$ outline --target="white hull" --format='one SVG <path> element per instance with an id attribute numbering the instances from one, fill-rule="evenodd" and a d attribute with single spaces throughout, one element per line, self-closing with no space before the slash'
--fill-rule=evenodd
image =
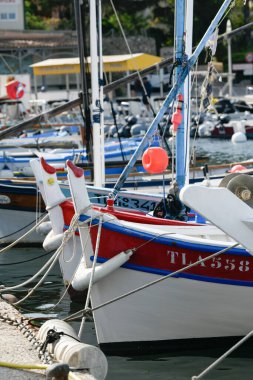
<path id="1" fill-rule="evenodd" d="M 94 312 L 97 336 L 99 344 L 114 343 L 161 341 L 187 339 L 239 336 L 246 334 L 252 329 L 252 320 L 253 306 L 251 301 L 252 297 L 252 291 L 251 287 L 218 284 L 209 282 L 191 280 L 179 278 L 170 278 L 121 300 L 117 301 Z M 92 295 L 92 304 L 93 308 L 111 299 L 157 279 L 157 275 L 126 269 L 119 269 L 99 283 L 93 286 Z"/>
<path id="2" fill-rule="evenodd" d="M 16 240 L 30 230 L 36 223 L 36 213 L 23 211 L 21 212 L 14 210 L 0 209 L 0 221 L 1 219 L 0 228 L 0 244 L 7 244 L 11 243 Z M 41 244 L 45 237 L 41 235 L 34 230 L 34 231 L 25 237 L 20 243 L 25 244 Z"/>

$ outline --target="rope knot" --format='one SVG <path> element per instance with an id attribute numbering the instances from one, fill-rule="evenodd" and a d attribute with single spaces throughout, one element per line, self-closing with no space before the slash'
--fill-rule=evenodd
<path id="1" fill-rule="evenodd" d="M 41 350 L 43 354 L 45 353 L 47 348 L 48 344 L 51 344 L 55 342 L 60 339 L 63 334 L 64 336 L 64 332 L 58 332 L 53 329 L 49 329 L 47 333 L 47 336 L 41 347 Z"/>

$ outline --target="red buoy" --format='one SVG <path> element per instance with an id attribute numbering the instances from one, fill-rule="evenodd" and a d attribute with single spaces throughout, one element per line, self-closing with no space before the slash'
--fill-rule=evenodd
<path id="1" fill-rule="evenodd" d="M 163 172 L 167 169 L 169 162 L 168 154 L 167 153 L 163 148 L 159 147 L 149 147 L 144 153 L 142 157 L 142 162 L 144 169 L 148 172 L 152 174 L 158 174 Z"/>

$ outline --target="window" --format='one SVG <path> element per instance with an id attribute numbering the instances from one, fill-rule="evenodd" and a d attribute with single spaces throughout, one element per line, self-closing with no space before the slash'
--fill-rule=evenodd
<path id="1" fill-rule="evenodd" d="M 16 14 L 14 13 L 10 13 L 8 14 L 9 18 L 8 16 L 9 20 L 15 20 L 16 18 Z"/>
<path id="2" fill-rule="evenodd" d="M 16 20 L 16 13 L 12 12 L 10 13 L 0 13 L 0 19 L 3 20 L 12 20 L 10 21 Z"/>

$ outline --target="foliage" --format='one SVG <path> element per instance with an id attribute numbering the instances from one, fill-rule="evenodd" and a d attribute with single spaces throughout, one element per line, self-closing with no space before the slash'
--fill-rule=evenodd
<path id="1" fill-rule="evenodd" d="M 27 29 L 38 30 L 42 30 L 46 28 L 43 18 L 41 16 L 35 15 L 35 8 L 34 3 L 28 0 L 26 0 L 24 4 L 25 10 L 25 24 Z"/>
<path id="2" fill-rule="evenodd" d="M 152 37 L 156 40 L 157 50 L 157 55 L 161 46 L 172 46 L 174 39 L 174 14 L 175 0 L 130 0 L 126 1 L 118 0 L 112 0 L 116 9 L 125 33 L 127 36 L 140 34 Z M 75 28 L 74 15 L 74 0 L 71 2 L 64 0 L 25 0 L 25 5 L 26 25 L 28 29 L 71 29 Z M 194 0 L 194 20 L 193 43 L 195 46 L 204 34 L 208 26 L 222 4 L 222 0 L 212 0 L 208 1 L 198 0 Z M 251 0 L 237 0 L 234 7 L 224 19 L 219 27 L 219 33 L 224 33 L 226 29 L 226 20 L 230 17 L 233 29 L 251 21 L 250 16 L 249 8 Z M 111 4 L 111 0 L 103 0 L 102 4 L 103 32 L 105 35 L 112 34 L 120 34 L 121 32 Z M 242 51 L 249 48 L 250 38 L 248 38 L 250 30 L 246 31 L 233 38 L 233 49 Z M 218 58 L 223 56 L 226 48 L 224 44 L 219 44 L 217 52 Z M 88 0 L 82 0 L 87 11 L 89 4 Z"/>
<path id="3" fill-rule="evenodd" d="M 142 16 L 137 14 L 121 13 L 120 16 L 120 21 L 122 25 L 124 30 L 126 30 L 128 34 L 134 34 L 142 32 L 147 27 L 147 23 L 146 19 Z M 104 32 L 107 33 L 113 30 L 114 32 L 118 33 L 120 32 L 120 28 L 116 17 L 115 14 L 113 14 L 107 18 L 104 18 L 102 22 Z"/>

